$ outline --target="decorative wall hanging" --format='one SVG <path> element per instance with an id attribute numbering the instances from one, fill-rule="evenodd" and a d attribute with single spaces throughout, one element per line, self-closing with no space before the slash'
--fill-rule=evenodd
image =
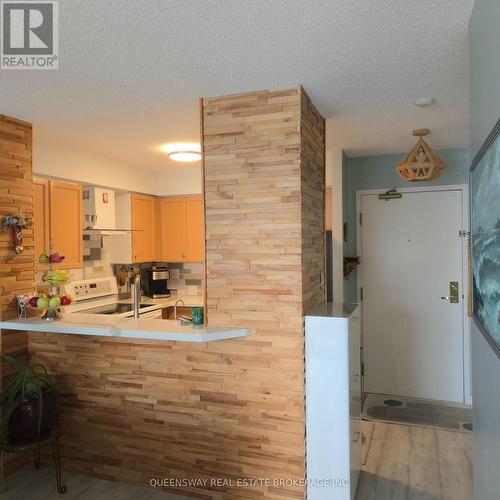
<path id="1" fill-rule="evenodd" d="M 345 258 L 344 256 L 344 270 L 343 268 L 344 279 L 348 279 L 349 275 L 355 270 L 357 266 L 359 266 L 361 262 L 361 258 L 356 256 L 352 257 L 350 257 L 346 256 Z"/>
<path id="2" fill-rule="evenodd" d="M 396 168 L 397 173 L 405 180 L 409 182 L 427 181 L 438 177 L 446 169 L 446 165 L 429 145 L 424 141 L 422 137 L 430 134 L 430 129 L 417 129 L 413 131 L 413 135 L 420 138 L 408 154 L 402 163 L 399 164 Z"/>
<path id="3" fill-rule="evenodd" d="M 471 237 L 472 291 L 472 310 L 474 321 L 495 352 L 500 358 L 500 202 L 500 119 L 473 161 L 471 168 L 470 175 Z"/>
<path id="4" fill-rule="evenodd" d="M 24 250 L 22 242 L 22 230 L 31 228 L 33 225 L 33 220 L 30 218 L 26 218 L 23 214 L 14 214 L 8 215 L 3 218 L 2 224 L 2 228 L 4 232 L 8 231 L 9 229 L 12 230 L 13 237 L 14 247 L 16 254 L 21 254 Z"/>

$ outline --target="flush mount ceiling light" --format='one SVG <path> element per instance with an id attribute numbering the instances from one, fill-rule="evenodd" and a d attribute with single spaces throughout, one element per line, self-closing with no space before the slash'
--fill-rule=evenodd
<path id="1" fill-rule="evenodd" d="M 161 150 L 168 155 L 169 158 L 175 161 L 186 162 L 190 162 L 199 161 L 201 158 L 201 149 L 200 144 L 196 143 L 174 143 L 170 144 L 166 144 L 160 147 Z"/>
<path id="2" fill-rule="evenodd" d="M 438 156 L 434 151 L 422 138 L 430 133 L 430 129 L 417 129 L 413 131 L 413 135 L 419 137 L 418 141 L 408 154 L 402 163 L 399 164 L 396 168 L 397 173 L 405 180 L 409 182 L 427 181 L 436 178 L 446 169 L 446 165 Z"/>
<path id="3" fill-rule="evenodd" d="M 414 104 L 419 107 L 425 107 L 430 105 L 434 103 L 435 102 L 435 98 L 433 97 L 422 97 L 424 98 L 420 98 L 415 101 Z"/>

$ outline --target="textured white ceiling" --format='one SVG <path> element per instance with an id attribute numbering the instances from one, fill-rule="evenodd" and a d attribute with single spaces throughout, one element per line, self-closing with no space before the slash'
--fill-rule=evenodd
<path id="1" fill-rule="evenodd" d="M 433 132 L 429 142 L 436 148 L 464 147 L 468 141 L 468 64 L 467 25 L 474 0 L 85 0 L 64 0 L 60 2 L 60 69 L 56 71 L 0 71 L 0 113 L 51 126 L 85 146 L 114 158 L 144 167 L 164 168 L 169 162 L 155 149 L 162 143 L 174 140 L 197 140 L 199 135 L 197 98 L 260 89 L 303 85 L 324 116 L 332 119 L 340 145 L 353 155 L 404 151 L 414 142 L 409 132 L 416 127 L 430 127 Z M 438 102 L 429 109 L 418 109 L 411 103 L 421 96 L 434 96 Z"/>

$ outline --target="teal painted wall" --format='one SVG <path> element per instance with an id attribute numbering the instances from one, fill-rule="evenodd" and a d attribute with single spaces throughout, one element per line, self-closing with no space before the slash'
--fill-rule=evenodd
<path id="1" fill-rule="evenodd" d="M 471 332 L 472 338 L 472 391 L 474 402 L 473 464 L 474 468 L 474 500 L 498 500 L 500 488 L 500 360 L 491 349 L 477 328 L 472 324 Z M 500 0 L 476 0 L 469 26 L 470 54 L 470 92 L 471 156 L 475 155 L 500 116 Z"/>
<path id="2" fill-rule="evenodd" d="M 347 156 L 343 150 L 342 155 L 342 183 L 343 187 L 342 192 L 342 208 L 343 220 L 344 222 L 348 219 L 349 203 L 349 197 L 347 196 L 348 190 L 348 164 L 349 160 Z M 356 302 L 356 298 L 354 295 L 354 299 L 348 295 L 346 286 L 347 282 L 344 281 L 343 294 L 343 301 L 347 303 L 349 302 L 353 303 Z M 343 256 L 350 255 L 349 242 L 344 240 L 343 247 Z"/>
<path id="3" fill-rule="evenodd" d="M 378 189 L 382 192 L 393 187 L 413 187 L 411 183 L 406 182 L 396 173 L 395 168 L 404 158 L 405 154 L 388 155 L 348 158 L 345 170 L 346 179 L 343 199 L 344 203 L 344 220 L 348 225 L 348 241 L 344 245 L 344 256 L 356 256 L 356 191 L 363 190 Z M 428 186 L 464 184 L 468 184 L 468 172 L 470 160 L 470 153 L 468 149 L 438 150 L 439 155 L 447 164 L 447 168 L 439 178 L 424 184 Z M 352 273 L 348 280 L 344 280 L 344 293 L 345 301 L 356 302 L 356 273 Z M 431 138 L 429 142 L 432 147 Z"/>

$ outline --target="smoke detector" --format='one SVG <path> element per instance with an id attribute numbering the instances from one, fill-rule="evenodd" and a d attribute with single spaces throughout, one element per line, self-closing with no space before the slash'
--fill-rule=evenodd
<path id="1" fill-rule="evenodd" d="M 419 107 L 425 107 L 435 103 L 436 99 L 433 97 L 422 97 L 424 98 L 420 98 L 415 101 L 414 104 Z"/>

